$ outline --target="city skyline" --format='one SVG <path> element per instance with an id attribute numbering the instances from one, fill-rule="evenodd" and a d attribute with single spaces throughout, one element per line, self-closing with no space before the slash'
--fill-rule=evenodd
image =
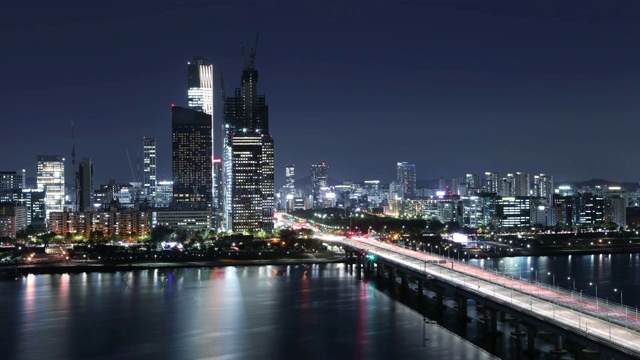
<path id="1" fill-rule="evenodd" d="M 216 129 L 220 129 L 220 75 L 233 85 L 243 63 L 239 44 L 261 30 L 258 65 L 263 70 L 262 89 L 270 94 L 272 132 L 278 136 L 275 170 L 277 190 L 284 184 L 285 164 L 296 165 L 300 170 L 324 161 L 331 166 L 331 178 L 359 181 L 378 179 L 388 184 L 395 178 L 394 164 L 403 160 L 416 165 L 418 180 L 456 177 L 488 171 L 553 174 L 557 181 L 600 179 L 634 182 L 640 174 L 628 161 L 639 109 L 634 101 L 640 94 L 634 87 L 640 55 L 633 45 L 640 9 L 634 2 L 591 5 L 573 1 L 558 4 L 541 2 L 517 5 L 500 1 L 489 4 L 455 3 L 373 3 L 365 8 L 352 4 L 306 5 L 294 3 L 262 5 L 239 3 L 229 6 L 198 4 L 131 5 L 120 11 L 117 6 L 56 4 L 63 15 L 51 20 L 46 6 L 35 9 L 12 3 L 1 36 L 11 50 L 1 61 L 1 68 L 12 70 L 3 77 L 4 124 L 12 134 L 1 147 L 15 155 L 3 162 L 3 170 L 26 169 L 28 178 L 35 178 L 36 159 L 39 154 L 57 154 L 67 159 L 67 182 L 71 182 L 71 120 L 74 124 L 77 159 L 92 158 L 96 185 L 114 177 L 119 183 L 132 180 L 126 152 L 141 152 L 140 138 L 151 135 L 157 139 L 157 180 L 171 180 L 170 104 L 187 107 L 184 67 L 195 53 L 208 57 L 216 69 L 213 90 Z M 33 19 L 33 27 L 23 26 L 25 18 Z M 215 157 L 221 157 L 220 144 L 216 144 Z"/>

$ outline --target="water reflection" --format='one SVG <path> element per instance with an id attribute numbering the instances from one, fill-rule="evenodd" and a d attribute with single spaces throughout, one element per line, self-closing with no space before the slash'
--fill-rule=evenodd
<path id="1" fill-rule="evenodd" d="M 374 285 L 355 280 L 342 264 L 329 265 L 263 267 L 231 267 L 207 269 L 150 270 L 127 272 L 27 276 L 17 282 L 0 282 L 0 314 L 4 326 L 0 328 L 0 344 L 3 350 L 3 359 L 84 359 L 89 358 L 112 359 L 136 359 L 140 358 L 171 359 L 220 358 L 229 359 L 317 359 L 338 358 L 359 359 L 430 358 L 486 359 L 491 357 L 457 337 L 435 326 L 428 327 L 426 336 L 433 340 L 424 345 L 422 317 L 376 290 Z"/>

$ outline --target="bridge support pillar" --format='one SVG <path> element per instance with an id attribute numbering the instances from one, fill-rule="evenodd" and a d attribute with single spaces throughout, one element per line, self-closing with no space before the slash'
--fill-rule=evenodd
<path id="1" fill-rule="evenodd" d="M 401 290 L 403 291 L 407 291 L 408 289 L 408 283 L 407 274 L 403 272 L 400 273 L 401 281 Z"/>
<path id="2" fill-rule="evenodd" d="M 496 310 L 492 309 L 489 310 L 490 322 L 490 333 L 493 334 L 497 334 L 497 319 L 498 313 Z"/>
<path id="3" fill-rule="evenodd" d="M 421 279 L 417 279 L 417 285 L 418 293 L 418 297 L 421 298 L 424 296 L 423 291 L 423 281 Z"/>
<path id="4" fill-rule="evenodd" d="M 383 276 L 383 265 L 379 263 L 376 263 L 376 268 L 377 278 L 382 278 Z"/>
<path id="5" fill-rule="evenodd" d="M 458 297 L 457 300 L 458 311 L 460 319 L 465 321 L 466 323 L 467 317 L 467 298 L 462 297 Z"/>
<path id="6" fill-rule="evenodd" d="M 535 353 L 535 345 L 536 331 L 537 333 L 535 326 L 531 325 L 532 324 L 527 324 L 527 350 L 530 355 L 536 354 Z"/>
<path id="7" fill-rule="evenodd" d="M 395 288 L 396 282 L 396 269 L 392 267 L 389 267 L 389 283 L 392 288 Z"/>
<path id="8" fill-rule="evenodd" d="M 552 354 L 557 356 L 559 357 L 566 353 L 567 351 L 562 349 L 562 336 L 559 334 L 557 334 L 555 340 L 555 349 L 551 351 Z"/>
<path id="9" fill-rule="evenodd" d="M 527 334 L 526 333 L 522 331 L 520 322 L 518 319 L 514 319 L 514 330 L 511 334 L 517 337 L 518 338 L 522 337 Z"/>
<path id="10" fill-rule="evenodd" d="M 359 280 L 361 278 L 362 262 L 362 257 L 360 254 L 356 254 L 356 262 L 357 260 L 356 269 L 356 275 Z"/>

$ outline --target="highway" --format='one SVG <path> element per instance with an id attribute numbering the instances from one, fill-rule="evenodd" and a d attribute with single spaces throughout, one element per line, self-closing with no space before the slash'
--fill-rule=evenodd
<path id="1" fill-rule="evenodd" d="M 589 338 L 610 344 L 613 348 L 624 349 L 640 358 L 640 319 L 635 310 L 617 305 L 615 306 L 592 297 L 578 296 L 578 293 L 506 276 L 491 270 L 487 270 L 445 257 L 414 251 L 366 237 L 346 237 L 319 233 L 315 235 L 327 243 L 344 244 L 426 274 L 440 280 L 488 298 L 516 309 L 528 313 Z M 440 265 L 438 261 L 446 259 L 446 263 Z"/>

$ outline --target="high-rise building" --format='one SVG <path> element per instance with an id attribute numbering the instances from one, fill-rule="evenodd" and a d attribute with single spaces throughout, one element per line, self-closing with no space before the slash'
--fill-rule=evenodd
<path id="1" fill-rule="evenodd" d="M 407 162 L 397 162 L 397 179 L 398 189 L 397 187 L 398 197 L 404 199 L 410 199 L 416 197 L 416 166 Z"/>
<path id="2" fill-rule="evenodd" d="M 156 139 L 151 137 L 143 137 L 143 185 L 144 195 L 152 200 L 155 200 L 157 179 L 156 176 Z"/>
<path id="3" fill-rule="evenodd" d="M 477 174 L 475 174 L 469 173 L 465 175 L 465 181 L 467 185 L 467 188 L 471 188 L 476 189 L 481 187 L 479 175 Z"/>
<path id="4" fill-rule="evenodd" d="M 38 189 L 45 190 L 46 217 L 48 222 L 51 212 L 61 212 L 64 210 L 65 198 L 65 175 L 64 158 L 57 155 L 39 155 L 37 158 L 37 169 L 36 173 Z"/>
<path id="5" fill-rule="evenodd" d="M 530 196 L 530 178 L 529 174 L 521 172 L 516 172 L 514 177 L 515 183 L 515 192 L 514 196 Z"/>
<path id="6" fill-rule="evenodd" d="M 26 173 L 25 169 L 18 171 L 0 171 L 0 191 L 19 189 L 23 189 L 27 186 L 25 186 Z"/>
<path id="7" fill-rule="evenodd" d="M 484 192 L 498 194 L 500 189 L 499 184 L 499 177 L 497 173 L 493 172 L 485 172 L 484 185 Z"/>
<path id="8" fill-rule="evenodd" d="M 90 158 L 83 158 L 82 162 L 79 165 L 79 207 L 78 211 L 81 212 L 85 211 L 89 211 L 92 209 L 94 201 L 94 178 L 93 165 Z"/>
<path id="9" fill-rule="evenodd" d="M 317 208 L 321 207 L 320 190 L 322 188 L 326 188 L 328 184 L 328 165 L 323 162 L 318 164 L 313 164 L 311 167 L 311 181 L 312 191 L 313 207 Z"/>
<path id="10" fill-rule="evenodd" d="M 173 183 L 173 198 L 175 203 L 195 203 L 211 205 L 212 201 L 212 188 L 213 184 L 212 173 L 212 126 L 211 115 L 201 112 L 177 106 L 172 106 L 172 161 Z"/>
<path id="11" fill-rule="evenodd" d="M 250 231 L 273 230 L 273 211 L 275 207 L 274 154 L 273 138 L 269 135 L 268 106 L 264 95 L 259 95 L 257 87 L 258 73 L 255 67 L 255 47 L 251 52 L 250 60 L 243 70 L 240 87 L 235 89 L 234 96 L 227 97 L 223 92 L 223 104 L 224 124 L 223 149 L 224 153 L 223 164 L 224 225 L 227 230 L 239 232 Z"/>
<path id="12" fill-rule="evenodd" d="M 553 175 L 540 174 L 538 175 L 534 175 L 534 196 L 540 197 L 545 199 L 546 201 L 551 202 L 554 200 L 552 198 L 554 191 Z"/>
<path id="13" fill-rule="evenodd" d="M 193 110 L 206 113 L 213 116 L 213 66 L 207 63 L 208 58 L 200 56 L 195 56 L 188 64 L 188 107 Z"/>
<path id="14" fill-rule="evenodd" d="M 505 178 L 503 178 L 501 182 L 500 195 L 505 196 L 515 196 L 515 178 L 513 174 L 509 173 L 508 173 Z"/>
<path id="15" fill-rule="evenodd" d="M 289 195 L 295 195 L 295 166 L 293 165 L 286 165 L 285 170 L 285 188 L 286 194 L 283 195 Z"/>

